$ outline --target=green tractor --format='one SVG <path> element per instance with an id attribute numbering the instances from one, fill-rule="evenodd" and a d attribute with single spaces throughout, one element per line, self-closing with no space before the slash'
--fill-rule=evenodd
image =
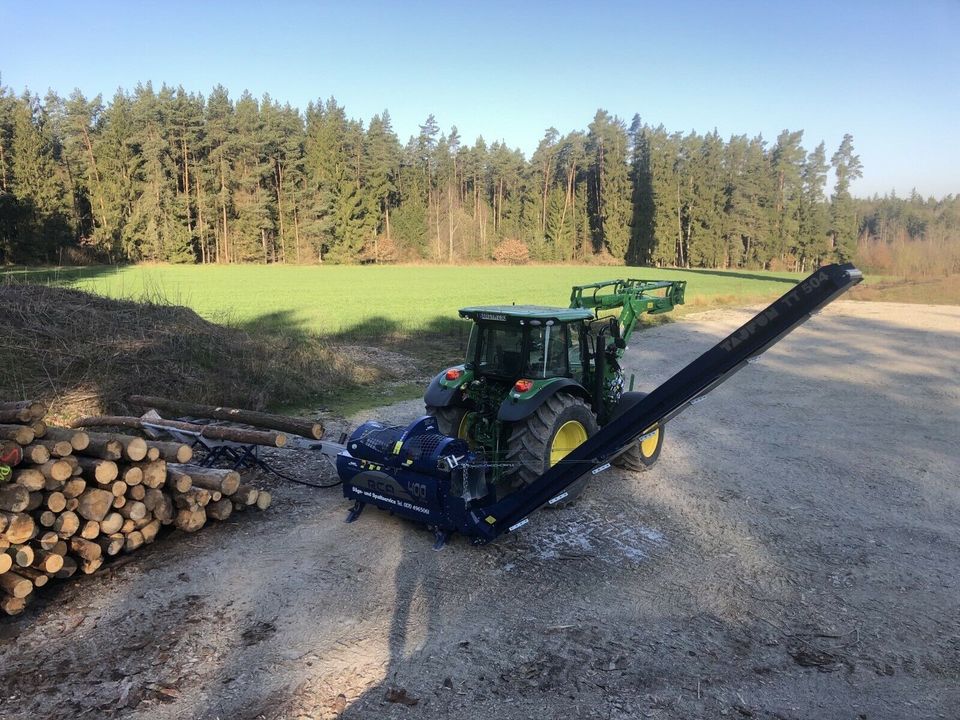
<path id="1" fill-rule="evenodd" d="M 481 451 L 491 467 L 499 498 L 532 482 L 603 426 L 642 398 L 644 393 L 633 392 L 633 377 L 626 392 L 620 361 L 641 314 L 665 314 L 684 301 L 685 281 L 610 280 L 573 288 L 568 309 L 525 305 L 469 307 L 459 310 L 460 317 L 473 321 L 464 364 L 447 369 L 434 378 L 424 396 L 427 413 L 436 417 L 441 433 L 467 440 L 475 451 Z M 663 427 L 650 427 L 633 446 L 617 458 L 617 464 L 635 470 L 645 470 L 657 461 L 663 442 Z M 569 500 L 577 495 L 583 486 L 571 488 Z"/>

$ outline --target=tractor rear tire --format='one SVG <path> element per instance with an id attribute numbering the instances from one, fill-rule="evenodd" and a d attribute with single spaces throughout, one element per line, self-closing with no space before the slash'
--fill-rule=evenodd
<path id="1" fill-rule="evenodd" d="M 512 466 L 505 478 L 511 490 L 515 491 L 530 484 L 575 447 L 597 432 L 598 426 L 596 419 L 590 408 L 581 398 L 565 393 L 559 393 L 550 397 L 528 417 L 513 424 L 509 436 L 506 461 Z M 567 489 L 567 498 L 549 507 L 563 507 L 576 499 L 586 486 L 586 480 L 579 480 Z"/>
<path id="2" fill-rule="evenodd" d="M 612 461 L 615 466 L 638 472 L 643 472 L 651 468 L 658 460 L 664 440 L 664 426 L 659 426 L 656 432 L 656 436 L 643 441 L 637 441 Z"/>
<path id="3" fill-rule="evenodd" d="M 454 406 L 440 407 L 425 405 L 426 414 L 435 417 L 437 420 L 438 428 L 441 433 L 449 437 L 466 439 L 464 421 L 466 415 L 470 412 L 469 408 L 461 406 Z"/>

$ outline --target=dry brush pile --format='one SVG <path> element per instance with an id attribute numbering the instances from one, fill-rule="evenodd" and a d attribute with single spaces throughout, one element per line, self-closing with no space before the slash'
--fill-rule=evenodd
<path id="1" fill-rule="evenodd" d="M 250 508 L 266 509 L 272 501 L 269 492 L 241 483 L 240 474 L 231 470 L 206 468 L 190 464 L 193 453 L 188 444 L 153 441 L 127 434 L 94 432 L 47 426 L 44 421 L 45 409 L 39 402 L 0 402 L 0 608 L 8 614 L 21 613 L 37 587 L 81 573 L 94 573 L 112 556 L 133 551 L 154 541 L 166 526 L 193 533 L 210 519 L 224 520 L 234 512 Z"/>
<path id="2" fill-rule="evenodd" d="M 191 309 L 170 304 L 161 298 L 150 301 L 115 300 L 68 288 L 0 282 L 0 305 L 4 310 L 4 342 L 0 344 L 0 397 L 32 397 L 48 403 L 59 418 L 129 408 L 125 399 L 134 392 L 166 392 L 174 387 L 179 395 L 201 401 L 225 402 L 258 409 L 271 405 L 287 405 L 319 398 L 330 391 L 372 381 L 382 373 L 361 359 L 344 357 L 317 338 L 292 328 L 276 332 L 219 324 L 203 319 Z"/>

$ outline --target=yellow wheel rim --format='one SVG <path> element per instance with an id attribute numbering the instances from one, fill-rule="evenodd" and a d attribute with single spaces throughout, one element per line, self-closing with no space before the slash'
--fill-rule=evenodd
<path id="1" fill-rule="evenodd" d="M 646 439 L 640 443 L 640 447 L 641 453 L 644 458 L 651 458 L 656 450 L 659 439 L 659 427 Z"/>
<path id="2" fill-rule="evenodd" d="M 469 440 L 468 431 L 468 418 L 471 413 L 465 413 L 461 419 L 457 432 L 457 438 L 465 440 Z"/>
<path id="3" fill-rule="evenodd" d="M 550 450 L 550 466 L 555 465 L 575 448 L 587 440 L 588 435 L 585 427 L 579 421 L 571 420 L 563 424 L 558 430 L 553 439 Z"/>

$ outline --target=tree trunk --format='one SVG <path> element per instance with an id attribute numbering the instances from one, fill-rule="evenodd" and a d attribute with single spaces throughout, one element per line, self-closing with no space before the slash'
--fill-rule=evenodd
<path id="1" fill-rule="evenodd" d="M 24 425 L 0 424 L 0 439 L 13 441 L 22 446 L 28 445 L 34 441 L 35 434 L 32 428 Z"/>
<path id="2" fill-rule="evenodd" d="M 315 421 L 256 411 L 234 408 L 199 404 L 150 396 L 133 395 L 128 398 L 132 404 L 142 407 L 168 411 L 180 415 L 229 421 L 251 425 L 258 427 L 281 431 L 314 439 L 322 439 L 324 431 L 323 425 Z"/>
<path id="3" fill-rule="evenodd" d="M 87 489 L 79 498 L 80 502 L 76 513 L 87 520 L 102 521 L 111 510 L 114 497 L 113 493 L 102 489 Z"/>
<path id="4" fill-rule="evenodd" d="M 241 481 L 240 474 L 232 470 L 212 468 L 206 468 L 194 465 L 176 465 L 172 464 L 169 469 L 188 475 L 192 480 L 193 486 L 213 491 L 218 491 L 227 496 L 236 493 Z"/>
<path id="5" fill-rule="evenodd" d="M 71 446 L 73 450 L 81 451 L 85 449 L 89 446 L 90 439 L 88 434 L 80 430 L 54 427 L 47 427 L 44 436 L 44 440 L 63 441 L 68 442 Z"/>
<path id="6" fill-rule="evenodd" d="M 115 462 L 98 458 L 78 457 L 77 459 L 82 470 L 82 475 L 88 479 L 92 480 L 101 485 L 106 485 L 114 481 L 119 476 L 119 468 Z"/>

